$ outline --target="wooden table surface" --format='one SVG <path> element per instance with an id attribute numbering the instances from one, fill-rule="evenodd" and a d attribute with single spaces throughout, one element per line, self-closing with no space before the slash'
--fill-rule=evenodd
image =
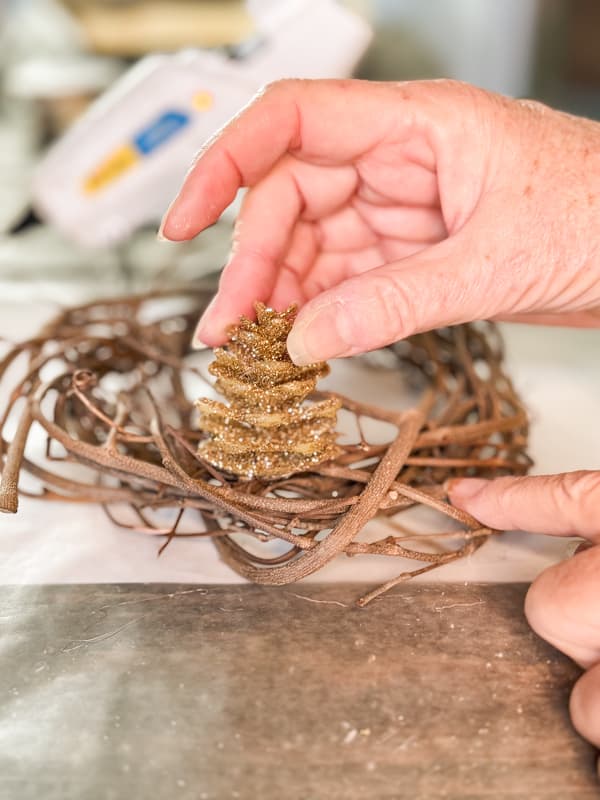
<path id="1" fill-rule="evenodd" d="M 579 673 L 576 667 L 531 633 L 522 615 L 525 585 L 407 585 L 361 611 L 352 604 L 364 586 L 307 584 L 281 588 L 134 584 L 0 587 L 2 630 L 0 684 L 0 799 L 5 800 L 158 800 L 176 798 L 195 800 L 435 800 L 589 800 L 600 797 L 593 750 L 571 728 L 567 712 L 568 691 Z"/>

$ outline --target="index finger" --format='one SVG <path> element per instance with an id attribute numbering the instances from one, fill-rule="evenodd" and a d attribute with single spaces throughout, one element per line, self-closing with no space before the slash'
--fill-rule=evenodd
<path id="1" fill-rule="evenodd" d="M 204 147 L 187 176 L 179 193 L 166 214 L 160 230 L 166 239 L 177 241 L 190 239 L 215 222 L 235 197 L 239 188 L 256 184 L 286 152 L 292 152 L 298 157 L 326 165 L 349 163 L 373 147 L 385 134 L 394 118 L 397 125 L 397 108 L 389 100 L 390 85 L 386 87 L 387 102 L 381 103 L 382 86 L 365 82 L 329 80 L 316 81 L 286 80 L 271 84 L 234 118 Z M 405 113 L 403 124 L 410 125 L 410 115 Z M 364 124 L 357 124 L 361 117 Z"/>

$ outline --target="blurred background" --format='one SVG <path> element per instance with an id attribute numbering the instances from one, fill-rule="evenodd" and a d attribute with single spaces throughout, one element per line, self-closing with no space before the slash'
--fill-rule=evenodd
<path id="1" fill-rule="evenodd" d="M 570 111 L 600 119 L 600 4 L 595 0 L 354 0 L 339 4 L 329 0 L 59 0 L 0 0 L 0 289 L 4 300 L 74 302 L 94 296 L 143 289 L 174 280 L 187 280 L 217 269 L 226 258 L 235 206 L 218 224 L 190 244 L 168 245 L 155 241 L 156 225 L 198 147 L 265 82 L 288 75 L 319 77 L 350 75 L 381 80 L 451 77 L 514 96 L 531 96 Z"/>

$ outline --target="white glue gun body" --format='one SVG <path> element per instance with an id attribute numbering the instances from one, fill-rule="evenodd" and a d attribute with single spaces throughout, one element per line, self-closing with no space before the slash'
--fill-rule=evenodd
<path id="1" fill-rule="evenodd" d="M 157 222 L 178 189 L 193 158 L 204 142 L 246 104 L 260 87 L 269 81 L 285 77 L 344 77 L 350 74 L 371 40 L 370 27 L 361 18 L 331 0 L 293 0 L 287 3 L 271 3 L 259 19 L 257 37 L 232 55 L 219 51 L 190 50 L 171 55 L 152 55 L 141 60 L 87 110 L 79 120 L 48 151 L 37 168 L 33 184 L 33 200 L 36 211 L 74 241 L 92 247 L 118 244 L 140 227 Z"/>

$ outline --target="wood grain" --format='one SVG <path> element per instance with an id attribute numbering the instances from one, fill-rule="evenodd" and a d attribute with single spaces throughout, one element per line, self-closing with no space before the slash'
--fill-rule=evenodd
<path id="1" fill-rule="evenodd" d="M 407 585 L 362 610 L 352 605 L 364 586 L 300 584 L 282 589 L 252 586 L 109 585 L 1 588 L 2 618 L 0 693 L 0 797 L 23 800 L 152 798 L 286 800 L 431 800 L 438 797 L 453 800 L 589 800 L 600 797 L 592 749 L 572 731 L 567 712 L 568 691 L 578 674 L 577 668 L 529 631 L 522 613 L 525 585 Z"/>

